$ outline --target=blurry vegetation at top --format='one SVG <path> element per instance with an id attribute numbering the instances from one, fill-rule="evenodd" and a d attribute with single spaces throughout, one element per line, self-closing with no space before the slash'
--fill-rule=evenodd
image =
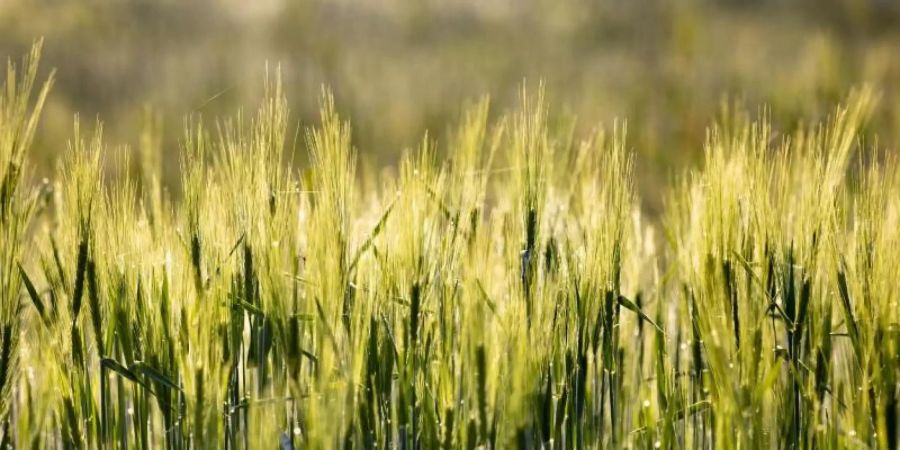
<path id="1" fill-rule="evenodd" d="M 844 0 L 781 2 L 700 1 L 572 2 L 531 0 L 465 1 L 211 1 L 35 1 L 7 0 L 0 2 L 0 57 L 24 54 L 36 37 L 45 37 L 43 70 L 57 69 L 57 84 L 37 134 L 33 157 L 39 175 L 47 174 L 72 132 L 72 115 L 79 112 L 87 124 L 102 119 L 108 142 L 133 146 L 149 110 L 155 111 L 162 122 L 167 158 L 166 185 L 178 186 L 176 150 L 183 117 L 191 113 L 215 118 L 257 101 L 261 97 L 265 63 L 280 64 L 292 109 L 302 125 L 314 122 L 319 109 L 315 99 L 324 83 L 334 90 L 338 109 L 354 121 L 353 139 L 365 163 L 378 167 L 395 162 L 404 149 L 416 146 L 424 129 L 443 143 L 464 102 L 490 94 L 497 115 L 514 104 L 521 80 L 544 80 L 557 124 L 564 126 L 576 115 L 578 130 L 617 118 L 628 120 L 640 178 L 639 190 L 651 214 L 659 211 L 661 188 L 678 167 L 699 162 L 706 125 L 717 117 L 723 101 L 738 101 L 751 110 L 767 104 L 777 127 L 792 128 L 801 120 L 819 119 L 854 86 L 869 85 L 880 96 L 879 110 L 865 132 L 890 149 L 900 140 L 900 7 L 892 1 Z"/>

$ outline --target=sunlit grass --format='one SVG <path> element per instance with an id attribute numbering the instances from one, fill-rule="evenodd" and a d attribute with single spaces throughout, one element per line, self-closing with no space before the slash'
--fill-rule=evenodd
<path id="1" fill-rule="evenodd" d="M 440 159 L 429 136 L 407 154 L 395 171 L 363 174 L 371 181 L 361 184 L 350 124 L 339 116 L 329 91 L 321 93 L 321 121 L 295 140 L 280 78 L 272 77 L 258 111 L 219 121 L 189 120 L 181 144 L 182 197 L 174 201 L 161 186 L 158 119 L 150 118 L 137 155 L 138 176 L 128 177 L 131 161 L 105 146 L 100 130 L 86 136 L 77 128 L 52 184 L 32 188 L 20 174 L 49 83 L 31 100 L 38 48 L 19 72 L 10 68 L 0 106 L 0 169 L 3 173 L 0 330 L 3 439 L 21 448 L 530 448 L 631 447 L 640 448 L 897 447 L 900 312 L 896 276 L 900 271 L 900 181 L 895 160 L 856 145 L 860 127 L 871 113 L 872 93 L 856 92 L 827 121 L 778 136 L 767 120 L 730 112 L 708 132 L 705 165 L 670 188 L 665 216 L 657 230 L 642 217 L 624 123 L 581 136 L 549 119 L 541 88 L 521 94 L 521 107 L 490 121 L 487 99 L 468 106 Z M 295 141 L 305 141 L 311 163 L 296 171 L 292 163 Z M 104 164 L 118 164 L 122 178 L 106 178 Z"/>

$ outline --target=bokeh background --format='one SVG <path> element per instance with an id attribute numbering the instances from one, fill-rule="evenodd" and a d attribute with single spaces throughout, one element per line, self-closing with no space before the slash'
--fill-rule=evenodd
<path id="1" fill-rule="evenodd" d="M 723 102 L 739 102 L 752 112 L 767 104 L 776 125 L 787 128 L 822 117 L 853 88 L 869 84 L 881 99 L 865 132 L 882 147 L 893 148 L 900 140 L 900 2 L 885 0 L 720 1 L 705 0 L 591 1 L 531 0 L 189 0 L 0 0 L 0 56 L 19 58 L 36 38 L 44 37 L 43 72 L 55 67 L 57 80 L 37 140 L 34 159 L 37 173 L 50 173 L 72 132 L 73 115 L 79 112 L 83 124 L 101 119 L 108 144 L 134 146 L 148 110 L 162 118 L 168 184 L 177 185 L 178 147 L 185 116 L 219 117 L 232 114 L 240 107 L 254 108 L 260 99 L 268 61 L 270 71 L 280 64 L 293 113 L 301 128 L 316 123 L 321 85 L 333 88 L 340 112 L 353 123 L 355 143 L 368 166 L 390 165 L 405 148 L 416 146 L 426 131 L 439 142 L 457 120 L 464 103 L 489 94 L 496 114 L 514 106 L 524 79 L 532 86 L 543 79 L 552 109 L 561 118 L 576 116 L 581 131 L 618 118 L 628 121 L 630 147 L 636 151 L 639 189 L 649 213 L 659 210 L 661 187 L 700 159 L 706 127 L 715 119 Z"/>

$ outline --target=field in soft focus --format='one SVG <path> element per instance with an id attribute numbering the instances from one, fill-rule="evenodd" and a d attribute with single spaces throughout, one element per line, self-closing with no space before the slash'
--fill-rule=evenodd
<path id="1" fill-rule="evenodd" d="M 820 118 L 854 86 L 871 85 L 882 98 L 869 129 L 887 147 L 900 141 L 900 10 L 894 2 L 871 0 L 834 0 L 789 2 L 685 1 L 600 2 L 550 1 L 277 1 L 32 1 L 6 0 L 0 3 L 0 56 L 21 56 L 38 36 L 45 37 L 44 71 L 56 67 L 58 82 L 38 134 L 35 157 L 46 170 L 65 147 L 76 111 L 87 125 L 100 118 L 109 143 L 134 145 L 147 107 L 161 115 L 167 152 L 175 154 L 185 114 L 199 114 L 212 118 L 255 103 L 261 96 L 266 62 L 281 65 L 291 108 L 303 126 L 315 121 L 318 109 L 316 98 L 323 83 L 334 89 L 338 109 L 354 122 L 353 139 L 367 163 L 377 167 L 396 162 L 403 149 L 415 146 L 426 129 L 433 139 L 446 139 L 449 125 L 458 120 L 463 102 L 491 95 L 496 115 L 515 104 L 520 83 L 544 81 L 557 120 L 577 114 L 577 127 L 584 130 L 617 119 L 627 120 L 641 178 L 639 190 L 650 213 L 659 213 L 662 188 L 676 169 L 698 162 L 706 126 L 717 117 L 723 102 L 739 102 L 751 111 L 768 104 L 776 124 L 788 129 L 803 119 Z M 178 185 L 177 158 L 168 158 L 167 184 Z"/>

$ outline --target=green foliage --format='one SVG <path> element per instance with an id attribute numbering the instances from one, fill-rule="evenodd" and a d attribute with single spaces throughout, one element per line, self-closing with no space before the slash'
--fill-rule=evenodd
<path id="1" fill-rule="evenodd" d="M 267 94 L 256 114 L 219 122 L 215 133 L 193 118 L 182 141 L 183 199 L 171 200 L 158 180 L 159 123 L 151 119 L 142 138 L 139 178 L 104 179 L 107 150 L 99 131 L 85 139 L 77 128 L 58 178 L 42 197 L 22 195 L 19 171 L 48 87 L 30 104 L 37 48 L 19 85 L 11 68 L 0 108 L 0 144 L 4 181 L 0 324 L 3 438 L 17 446 L 35 448 L 549 448 L 637 447 L 642 448 L 896 448 L 900 343 L 896 273 L 900 271 L 900 181 L 895 158 L 856 148 L 856 138 L 874 103 L 868 90 L 855 93 L 828 120 L 777 139 L 765 115 L 755 121 L 733 111 L 708 133 L 705 164 L 670 190 L 663 226 L 667 246 L 656 247 L 654 229 L 643 221 L 624 123 L 579 138 L 571 125 L 551 120 L 540 88 L 536 97 L 521 93 L 521 107 L 492 121 L 486 99 L 468 106 L 440 162 L 428 136 L 404 157 L 396 172 L 360 173 L 376 182 L 359 183 L 350 125 L 338 116 L 331 93 L 322 92 L 320 125 L 305 131 L 311 164 L 303 172 L 292 169 L 289 116 L 279 76 L 267 83 Z M 46 203 L 30 229 L 25 226 L 39 200 Z"/>
<path id="2" fill-rule="evenodd" d="M 0 89 L 0 424 L 3 430 L 3 442 L 10 442 L 10 412 L 18 406 L 13 401 L 17 388 L 20 354 L 21 307 L 19 294 L 23 285 L 22 271 L 19 261 L 26 249 L 28 225 L 36 204 L 37 196 L 23 191 L 21 183 L 27 169 L 25 155 L 32 142 L 38 122 L 38 118 L 52 83 L 52 76 L 41 88 L 36 98 L 32 100 L 32 92 L 36 78 L 37 66 L 41 44 L 37 42 L 30 53 L 22 62 L 23 70 L 19 72 L 10 60 L 7 65 L 6 77 Z M 29 291 L 33 292 L 34 288 L 29 282 Z"/>

